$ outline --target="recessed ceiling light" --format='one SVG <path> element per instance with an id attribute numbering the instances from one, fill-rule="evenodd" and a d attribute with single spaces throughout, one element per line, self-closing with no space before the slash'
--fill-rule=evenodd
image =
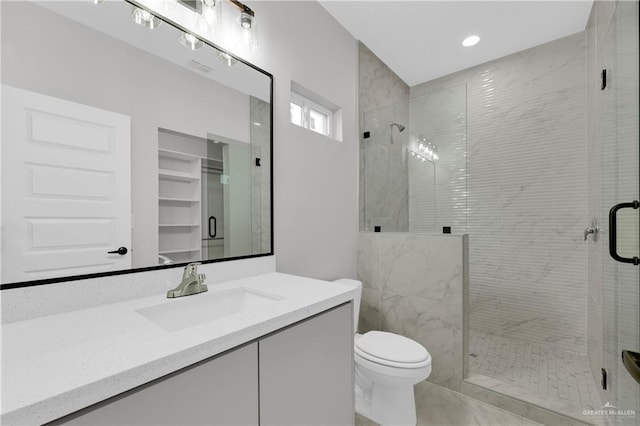
<path id="1" fill-rule="evenodd" d="M 480 40 L 480 37 L 476 35 L 472 35 L 464 39 L 462 43 L 463 46 L 468 47 L 476 45 Z"/>

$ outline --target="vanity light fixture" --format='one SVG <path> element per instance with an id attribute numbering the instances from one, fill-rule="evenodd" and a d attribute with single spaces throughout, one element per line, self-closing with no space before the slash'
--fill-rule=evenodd
<path id="1" fill-rule="evenodd" d="M 235 0 L 230 0 L 228 1 L 240 9 L 240 14 L 238 18 L 239 30 L 240 31 L 236 45 L 243 53 L 249 53 L 254 52 L 257 48 L 257 34 L 255 14 L 253 10 L 239 1 Z"/>
<path id="2" fill-rule="evenodd" d="M 480 37 L 476 35 L 472 35 L 466 38 L 462 41 L 462 45 L 465 47 L 470 47 L 475 45 L 480 41 Z"/>
<path id="3" fill-rule="evenodd" d="M 204 42 L 196 37 L 190 33 L 184 32 L 179 38 L 179 43 L 191 50 L 196 50 L 204 46 Z"/>
<path id="4" fill-rule="evenodd" d="M 141 25 L 151 30 L 152 30 L 160 26 L 162 21 L 158 18 L 149 12 L 143 9 L 133 6 L 131 18 L 136 24 Z"/>

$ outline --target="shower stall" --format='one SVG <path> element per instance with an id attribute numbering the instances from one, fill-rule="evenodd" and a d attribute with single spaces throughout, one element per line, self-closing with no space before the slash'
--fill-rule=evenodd
<path id="1" fill-rule="evenodd" d="M 638 1 L 596 2 L 585 31 L 399 91 L 393 102 L 361 106 L 360 175 L 360 232 L 401 232 L 431 234 L 468 234 L 468 296 L 465 301 L 466 330 L 465 381 L 587 423 L 636 424 L 640 419 L 640 388 L 621 360 L 622 351 L 640 352 L 640 267 L 633 263 L 640 252 L 638 204 L 640 189 L 638 49 Z M 407 127 L 400 133 L 394 123 Z M 625 364 L 634 369 L 629 356 Z"/>

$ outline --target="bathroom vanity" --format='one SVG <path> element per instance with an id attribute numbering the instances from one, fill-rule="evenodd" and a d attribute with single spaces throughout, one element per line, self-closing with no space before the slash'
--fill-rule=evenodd
<path id="1" fill-rule="evenodd" d="M 211 285 L 208 293 L 176 299 L 167 299 L 161 295 L 4 325 L 2 424 L 170 424 L 351 424 L 354 419 L 352 302 L 355 290 L 349 286 L 276 273 Z M 205 304 L 223 312 L 221 317 L 212 319 L 199 308 Z M 165 313 L 178 322 L 165 322 Z M 223 300 L 225 306 L 216 306 L 216 300 Z M 191 316 L 193 325 L 184 321 Z"/>

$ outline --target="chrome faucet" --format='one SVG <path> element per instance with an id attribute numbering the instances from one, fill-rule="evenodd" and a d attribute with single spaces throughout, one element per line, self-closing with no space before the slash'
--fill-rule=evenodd
<path id="1" fill-rule="evenodd" d="M 197 274 L 197 266 L 201 264 L 197 262 L 195 263 L 189 263 L 184 270 L 182 280 L 178 287 L 167 292 L 167 298 L 174 298 L 196 294 L 208 291 L 207 285 L 203 284 L 206 277 L 204 274 Z"/>

